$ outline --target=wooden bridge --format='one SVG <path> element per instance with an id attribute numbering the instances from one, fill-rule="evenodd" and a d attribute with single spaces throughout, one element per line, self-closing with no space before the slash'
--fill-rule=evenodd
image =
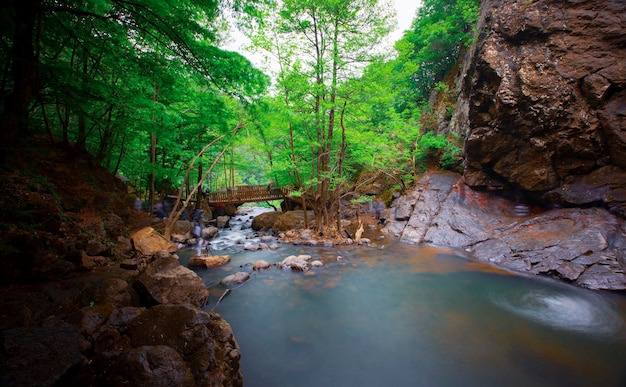
<path id="1" fill-rule="evenodd" d="M 291 192 L 291 190 L 287 188 L 279 188 L 266 185 L 247 185 L 243 186 L 236 186 L 222 191 L 208 192 L 208 204 L 216 204 L 259 202 L 285 199 Z"/>

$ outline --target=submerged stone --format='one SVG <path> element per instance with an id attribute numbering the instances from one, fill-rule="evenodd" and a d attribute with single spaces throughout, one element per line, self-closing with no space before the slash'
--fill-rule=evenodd
<path id="1" fill-rule="evenodd" d="M 241 284 L 246 282 L 250 279 L 250 275 L 248 273 L 244 272 L 237 272 L 222 279 L 220 283 L 225 286 L 228 286 Z"/>
<path id="2" fill-rule="evenodd" d="M 265 270 L 269 269 L 271 267 L 270 263 L 264 260 L 256 260 L 253 265 L 253 269 L 254 271 Z"/>

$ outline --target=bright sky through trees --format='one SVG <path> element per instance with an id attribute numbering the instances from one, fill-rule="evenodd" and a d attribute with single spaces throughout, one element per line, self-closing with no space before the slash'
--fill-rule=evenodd
<path id="1" fill-rule="evenodd" d="M 402 38 L 404 31 L 410 28 L 412 22 L 416 15 L 417 9 L 421 4 L 422 0 L 392 0 L 396 11 L 397 25 L 396 29 L 392 31 L 386 41 L 391 48 L 396 41 Z M 229 37 L 224 47 L 225 49 L 238 52 L 245 56 L 257 67 L 264 70 L 268 67 L 265 63 L 265 56 L 259 53 L 252 52 L 248 50 L 249 40 L 232 24 L 229 33 Z"/>
<path id="2" fill-rule="evenodd" d="M 396 9 L 397 14 L 397 18 L 398 24 L 396 30 L 391 32 L 391 41 L 394 42 L 400 39 L 404 31 L 410 28 L 411 23 L 415 17 L 417 9 L 421 4 L 421 0 L 394 0 L 394 5 Z"/>

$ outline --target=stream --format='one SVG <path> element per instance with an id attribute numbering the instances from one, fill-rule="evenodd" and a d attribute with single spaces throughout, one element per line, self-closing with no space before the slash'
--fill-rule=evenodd
<path id="1" fill-rule="evenodd" d="M 242 369 L 245 386 L 566 386 L 626 386 L 626 296 L 581 289 L 555 280 L 514 274 L 487 264 L 466 259 L 445 248 L 406 245 L 387 239 L 377 247 L 345 246 L 328 248 L 281 245 L 278 250 L 245 251 L 241 242 L 252 235 L 248 226 L 252 217 L 262 209 L 254 209 L 231 220 L 231 229 L 222 231 L 212 243 L 213 254 L 231 254 L 232 263 L 216 269 L 197 271 L 211 291 L 211 299 L 205 310 L 214 309 L 230 323 L 242 351 Z M 307 254 L 324 262 L 324 266 L 302 273 L 273 267 L 267 271 L 253 273 L 251 263 L 261 258 L 273 264 L 292 254 Z M 216 306 L 215 302 L 226 289 L 218 283 L 222 278 L 238 271 L 251 272 L 251 280 L 236 288 Z M 192 253 L 191 249 L 178 253 L 185 265 Z"/>

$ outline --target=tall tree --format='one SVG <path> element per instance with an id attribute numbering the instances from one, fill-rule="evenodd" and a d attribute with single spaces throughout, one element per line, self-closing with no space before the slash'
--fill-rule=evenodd
<path id="1" fill-rule="evenodd" d="M 374 0 L 309 0 L 305 1 L 285 0 L 279 3 L 277 11 L 267 15 L 277 15 L 260 26 L 259 35 L 254 40 L 257 44 L 275 54 L 280 64 L 279 89 L 283 94 L 285 104 L 292 109 L 293 94 L 301 95 L 299 114 L 301 124 L 298 135 L 308 137 L 312 156 L 308 161 L 310 174 L 304 185 L 308 187 L 316 215 L 317 227 L 321 232 L 324 227 L 332 225 L 330 207 L 336 198 L 332 197 L 333 185 L 339 184 L 336 173 L 341 153 L 341 139 L 335 136 L 338 107 L 343 105 L 349 95 L 340 95 L 340 85 L 349 79 L 357 77 L 364 66 L 377 57 L 373 49 L 389 31 L 393 18 L 389 11 L 392 7 L 388 3 Z M 307 79 L 306 83 L 298 84 L 286 81 L 294 79 L 290 74 L 299 74 Z M 296 85 L 300 90 L 290 89 Z M 290 128 L 295 129 L 292 122 Z"/>
<path id="2" fill-rule="evenodd" d="M 13 83 L 12 87 L 8 87 L 8 82 L 3 82 L 3 94 L 5 94 L 2 114 L 0 118 L 0 146 L 3 157 L 7 157 L 12 146 L 14 137 L 20 127 L 25 127 L 25 121 L 27 116 L 28 106 L 36 92 L 37 64 L 33 43 L 36 32 L 35 28 L 37 17 L 41 9 L 41 0 L 30 0 L 20 1 L 14 0 L 10 6 L 3 6 L 3 11 L 13 13 L 13 38 L 3 37 L 4 44 L 1 48 L 10 50 L 10 54 L 4 54 L 5 62 L 4 74 L 11 73 Z"/>
<path id="3" fill-rule="evenodd" d="M 229 97 L 252 98 L 261 92 L 267 83 L 267 78 L 240 55 L 219 49 L 218 35 L 221 25 L 217 18 L 221 9 L 230 6 L 248 10 L 253 9 L 258 0 L 238 0 L 221 6 L 219 2 L 144 0 L 98 0 L 85 3 L 75 0 L 19 0 L 2 3 L 3 21 L 0 56 L 3 73 L 0 113 L 2 144 L 7 148 L 39 127 L 45 128 L 53 142 L 57 134 L 76 147 L 84 147 L 98 155 L 101 160 L 119 160 L 112 165 L 122 164 L 138 135 L 154 125 L 161 126 L 161 136 L 156 131 L 158 144 L 173 143 L 178 136 L 177 124 L 194 115 L 178 108 L 185 104 L 185 93 L 165 91 L 165 85 L 176 83 L 180 90 L 191 89 L 214 95 L 216 99 Z M 154 84 L 160 88 L 158 103 L 153 97 Z M 156 152 L 166 166 L 167 152 Z M 28 122 L 30 131 L 18 131 L 19 126 Z M 116 158 L 105 154 L 113 151 L 118 152 Z"/>

